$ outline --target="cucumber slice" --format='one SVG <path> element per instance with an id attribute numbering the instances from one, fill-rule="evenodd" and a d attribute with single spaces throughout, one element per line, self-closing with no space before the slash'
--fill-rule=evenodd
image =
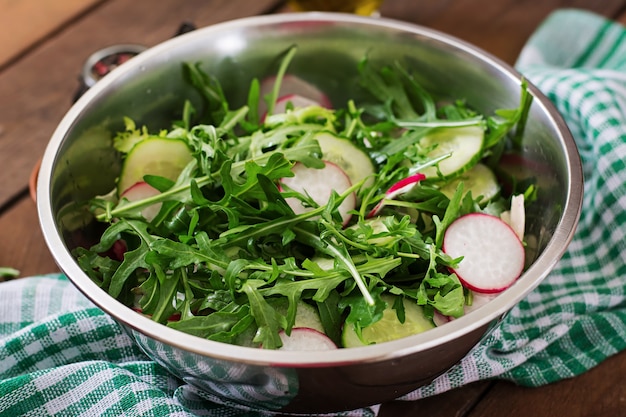
<path id="1" fill-rule="evenodd" d="M 405 320 L 403 324 L 398 320 L 396 310 L 392 308 L 397 296 L 383 295 L 382 299 L 387 303 L 387 307 L 384 311 L 381 320 L 369 326 L 362 329 L 363 342 L 358 336 L 354 329 L 351 325 L 344 326 L 342 334 L 342 343 L 345 348 L 364 346 L 368 344 L 376 344 L 398 339 L 420 333 L 435 327 L 434 323 L 425 317 L 422 307 L 417 305 L 416 303 L 405 298 L 403 302 L 405 313 Z"/>
<path id="2" fill-rule="evenodd" d="M 293 327 L 296 328 L 310 328 L 322 332 L 324 332 L 323 326 L 317 309 L 313 306 L 301 300 L 299 300 L 296 305 L 296 312 L 295 321 Z M 272 306 L 281 314 L 286 316 L 288 307 L 288 301 L 284 298 L 279 298 L 281 299 L 272 300 Z"/>
<path id="3" fill-rule="evenodd" d="M 437 131 L 422 138 L 419 145 L 424 149 L 432 149 L 427 156 L 431 158 L 436 158 L 451 153 L 450 157 L 444 159 L 438 163 L 438 166 L 431 166 L 419 171 L 429 178 L 440 178 L 440 174 L 445 179 L 458 175 L 466 171 L 479 161 L 482 155 L 482 151 L 484 139 L 484 131 L 481 127 L 475 126 L 454 128 Z"/>
<path id="4" fill-rule="evenodd" d="M 500 186 L 494 173 L 491 169 L 482 163 L 478 163 L 472 168 L 455 179 L 447 183 L 440 188 L 440 191 L 451 199 L 461 181 L 464 185 L 464 195 L 471 191 L 473 199 L 480 197 L 479 203 L 482 204 L 488 202 L 500 193 Z"/>
<path id="5" fill-rule="evenodd" d="M 294 328 L 310 328 L 318 331 L 324 333 L 324 329 L 318 312 L 316 308 L 307 303 L 300 301 L 297 305 L 296 315 L 295 319 Z"/>
<path id="6" fill-rule="evenodd" d="M 128 154 L 124 162 L 118 183 L 118 192 L 121 196 L 123 192 L 136 183 L 142 181 L 145 175 L 156 175 L 175 180 L 184 168 L 193 158 L 191 151 L 187 144 L 182 140 L 166 138 L 156 137 L 143 140 L 135 145 Z"/>
<path id="7" fill-rule="evenodd" d="M 373 182 L 373 175 L 375 172 L 375 167 L 368 154 L 347 139 L 339 137 L 329 132 L 319 132 L 314 137 L 319 143 L 323 155 L 322 159 L 333 163 L 340 167 L 346 174 L 353 185 L 367 177 L 371 178 L 363 185 L 368 186 Z"/>
<path id="8" fill-rule="evenodd" d="M 324 329 L 317 309 L 311 305 L 301 300 L 297 302 L 295 322 L 293 328 L 291 329 L 302 328 L 310 329 L 324 334 Z M 247 347 L 259 347 L 259 344 L 253 341 L 257 331 L 257 327 L 253 324 L 235 339 L 234 344 Z M 287 314 L 288 304 L 287 300 L 283 298 L 278 299 L 272 299 L 270 303 L 280 314 L 285 315 Z"/>

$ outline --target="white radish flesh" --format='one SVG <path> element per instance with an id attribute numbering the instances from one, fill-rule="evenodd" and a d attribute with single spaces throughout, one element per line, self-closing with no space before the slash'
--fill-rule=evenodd
<path id="1" fill-rule="evenodd" d="M 278 98 L 275 105 L 274 112 L 276 114 L 281 113 L 285 113 L 290 102 L 294 109 L 295 108 L 301 108 L 311 106 L 321 106 L 321 104 L 313 100 L 303 96 L 296 94 L 290 94 Z"/>
<path id="2" fill-rule="evenodd" d="M 352 184 L 344 171 L 336 165 L 330 162 L 325 161 L 325 167 L 320 169 L 310 168 L 301 163 L 296 163 L 292 169 L 294 176 L 283 178 L 282 183 L 291 189 L 308 196 L 320 206 L 327 204 L 333 191 L 341 194 L 350 188 Z M 356 205 L 356 196 L 352 193 L 343 200 L 338 209 L 345 225 L 348 222 L 351 216 L 349 212 L 355 209 Z M 296 214 L 302 214 L 312 209 L 306 206 L 298 199 L 294 197 L 290 197 L 285 199 Z"/>
<path id="3" fill-rule="evenodd" d="M 471 298 L 471 305 L 464 305 L 464 309 L 465 315 L 472 312 L 487 304 L 495 298 L 498 294 L 488 294 L 480 293 L 473 291 Z"/>
<path id="4" fill-rule="evenodd" d="M 435 311 L 433 315 L 433 322 L 437 328 L 438 327 L 439 327 L 450 322 L 452 318 L 449 316 L 444 315 L 437 311 Z"/>
<path id="5" fill-rule="evenodd" d="M 323 107 L 332 108 L 332 104 L 328 96 L 315 86 L 299 77 L 287 74 L 283 76 L 279 89 L 277 97 L 282 97 L 290 95 L 297 95 L 308 99 L 318 104 Z M 260 93 L 261 97 L 271 93 L 274 87 L 277 78 L 273 76 L 264 79 L 260 84 Z M 260 104 L 262 114 L 266 112 L 264 100 Z M 274 113 L 278 112 L 276 109 Z"/>
<path id="6" fill-rule="evenodd" d="M 334 163 L 344 170 L 354 185 L 367 177 L 368 179 L 364 184 L 365 187 L 371 186 L 374 180 L 373 176 L 375 172 L 375 168 L 373 163 L 368 154 L 352 143 L 349 139 L 340 137 L 328 132 L 318 132 L 314 137 L 318 142 L 322 151 L 323 159 Z"/>
<path id="7" fill-rule="evenodd" d="M 137 182 L 125 191 L 121 196 L 122 199 L 126 199 L 130 202 L 142 200 L 159 194 L 161 193 L 156 189 L 145 182 Z M 160 210 L 162 203 L 156 203 L 144 208 L 141 212 L 142 216 L 148 221 L 153 220 Z"/>
<path id="8" fill-rule="evenodd" d="M 279 335 L 283 344 L 278 350 L 295 351 L 309 351 L 330 350 L 337 349 L 337 347 L 331 339 L 323 333 L 315 329 L 304 327 L 293 327 L 289 336 L 282 330 Z"/>
<path id="9" fill-rule="evenodd" d="M 525 216 L 524 195 L 520 194 L 512 197 L 511 205 L 510 218 L 510 225 L 517 235 L 520 240 L 524 240 L 525 228 Z"/>
<path id="10" fill-rule="evenodd" d="M 402 194 L 409 192 L 417 183 L 426 178 L 424 174 L 418 173 L 402 179 L 394 184 L 387 190 L 385 194 L 385 198 L 382 200 L 370 211 L 369 216 L 370 217 L 376 216 L 381 211 L 385 204 L 385 200 L 391 200 Z"/>
<path id="11" fill-rule="evenodd" d="M 497 293 L 509 287 L 520 275 L 524 267 L 525 253 L 522 243 L 510 226 L 498 217 L 481 213 L 472 213 L 460 217 L 450 224 L 444 235 L 443 246 L 443 251 L 453 258 L 464 257 L 453 270 L 464 285 L 471 290 L 481 293 Z"/>

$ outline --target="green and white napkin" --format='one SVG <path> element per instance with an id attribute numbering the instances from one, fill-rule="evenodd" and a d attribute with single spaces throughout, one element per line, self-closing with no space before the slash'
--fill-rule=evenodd
<path id="1" fill-rule="evenodd" d="M 610 356 L 626 348 L 626 40 L 626 30 L 622 25 L 589 12 L 565 8 L 550 15 L 529 39 L 516 64 L 517 69 L 554 102 L 566 121 L 579 147 L 585 179 L 582 216 L 574 238 L 560 262 L 540 286 L 510 312 L 500 326 L 455 367 L 428 386 L 407 395 L 404 399 L 418 399 L 475 381 L 490 378 L 506 379 L 525 386 L 539 386 L 581 374 Z"/>
<path id="2" fill-rule="evenodd" d="M 507 315 L 503 322 L 459 363 L 432 383 L 401 398 L 408 401 L 438 394 L 475 381 L 495 378 L 509 380 L 525 386 L 539 386 L 583 373 L 626 347 L 626 143 L 626 30 L 622 26 L 591 13 L 572 9 L 555 12 L 539 27 L 521 53 L 516 67 L 553 101 L 565 118 L 579 146 L 586 180 L 582 217 L 576 234 L 565 255 L 545 281 Z M 95 415 L 154 416 L 205 416 L 260 417 L 266 413 L 219 404 L 171 375 L 144 355 L 131 341 L 114 321 L 88 301 L 61 274 L 0 282 L 0 416 L 91 416 Z M 376 416 L 378 406 L 336 415 L 355 416 Z"/>

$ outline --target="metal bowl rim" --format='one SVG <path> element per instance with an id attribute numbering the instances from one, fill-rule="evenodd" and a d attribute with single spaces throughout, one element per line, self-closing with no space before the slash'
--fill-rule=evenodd
<path id="1" fill-rule="evenodd" d="M 387 360 L 434 348 L 489 324 L 501 317 L 539 284 L 560 259 L 573 236 L 580 213 L 582 201 L 582 168 L 576 146 L 562 117 L 547 98 L 533 86 L 529 87 L 537 102 L 549 116 L 560 134 L 569 170 L 569 190 L 563 213 L 552 238 L 542 253 L 513 286 L 482 308 L 445 325 L 414 336 L 373 346 L 318 352 L 291 352 L 267 350 L 238 346 L 207 340 L 171 329 L 134 312 L 102 291 L 79 267 L 66 248 L 55 226 L 50 197 L 51 176 L 59 148 L 63 143 L 66 133 L 81 115 L 87 104 L 96 98 L 120 77 L 150 62 L 152 58 L 196 38 L 208 37 L 212 34 L 241 28 L 299 22 L 322 22 L 326 23 L 368 25 L 424 36 L 463 51 L 486 63 L 517 82 L 521 80 L 520 74 L 506 63 L 486 52 L 466 42 L 441 32 L 414 24 L 397 21 L 392 19 L 363 17 L 337 13 L 307 12 L 244 18 L 220 23 L 192 31 L 149 48 L 122 66 L 115 69 L 84 94 L 65 115 L 54 132 L 42 158 L 37 189 L 37 201 L 38 213 L 44 238 L 55 259 L 69 279 L 87 298 L 116 320 L 150 338 L 176 348 L 211 358 L 257 365 L 274 365 L 292 367 L 331 366 Z"/>

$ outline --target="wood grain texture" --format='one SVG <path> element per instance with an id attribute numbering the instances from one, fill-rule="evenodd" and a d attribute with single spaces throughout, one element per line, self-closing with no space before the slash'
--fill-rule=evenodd
<path id="1" fill-rule="evenodd" d="M 36 44 L 43 41 L 70 21 L 104 0 L 0 0 L 0 24 L 3 34 L 0 38 L 0 67 L 4 66 L 11 60 L 22 54 Z"/>
<path id="2" fill-rule="evenodd" d="M 49 41 L 44 43 L 2 72 L 0 79 L 0 156 L 11 156 L 2 158 L 3 168 L 0 172 L 0 205 L 4 204 L 24 189 L 31 170 L 43 153 L 45 146 L 57 125 L 70 106 L 72 98 L 79 85 L 78 78 L 83 64 L 89 55 L 97 50 L 114 44 L 135 43 L 150 46 L 172 37 L 183 22 L 191 21 L 199 27 L 235 18 L 265 13 L 276 5 L 277 0 L 258 0 L 249 2 L 242 8 L 240 2 L 224 0 L 187 0 L 183 2 L 175 0 L 162 0 L 155 2 L 128 0 L 110 0 L 97 8 L 94 12 L 71 24 Z"/>
<path id="3" fill-rule="evenodd" d="M 393 401 L 382 406 L 378 417 L 402 417 L 431 416 L 464 416 L 478 404 L 483 396 L 487 393 L 493 383 L 489 381 L 482 381 L 465 386 L 459 389 L 452 390 L 436 396 L 423 399 L 415 402 Z"/>
<path id="4" fill-rule="evenodd" d="M 626 372 L 626 351 L 607 359 L 602 364 L 575 378 L 565 380 L 538 388 L 524 388 L 505 382 L 498 382 L 489 393 L 467 417 L 527 417 L 534 416 L 557 417 L 622 417 L 626 416 L 626 383 L 624 379 Z"/>
<path id="5" fill-rule="evenodd" d="M 20 277 L 28 277 L 34 275 L 59 271 L 58 267 L 54 261 L 46 245 L 38 222 L 35 203 L 28 198 L 25 197 L 0 215 L 0 266 L 12 267 L 20 271 Z"/>
<path id="6" fill-rule="evenodd" d="M 613 17 L 623 9 L 625 1 L 619 0 L 594 1 L 586 0 L 549 0 L 535 1 L 503 0 L 497 1 L 469 0 L 462 1 L 444 0 L 433 2 L 420 2 L 419 7 L 406 8 L 404 0 L 386 0 L 381 9 L 382 16 L 418 23 L 444 32 L 469 42 L 493 54 L 508 63 L 513 64 L 521 49 L 537 26 L 552 12 L 560 8 L 581 8 L 595 12 L 605 16 Z"/>
<path id="7" fill-rule="evenodd" d="M 47 18 L 39 21 L 38 32 L 26 33 L 32 41 L 2 36 L 0 46 L 18 42 L 15 50 L 20 59 L 3 67 L 0 77 L 0 225 L 0 266 L 11 266 L 20 270 L 22 277 L 58 271 L 40 232 L 35 206 L 24 192 L 32 168 L 41 155 L 50 135 L 71 103 L 71 98 L 78 85 L 77 77 L 84 60 L 95 50 L 117 43 L 138 43 L 151 46 L 172 36 L 184 20 L 202 26 L 239 17 L 272 12 L 284 2 L 277 0 L 133 0 L 64 0 L 56 2 L 52 0 L 0 0 L 0 23 L 19 19 L 6 17 L 9 7 L 65 7 L 65 14 L 46 13 Z M 622 381 L 626 368 L 626 353 L 620 353 L 579 377 L 540 388 L 524 388 L 502 381 L 479 382 L 430 398 L 415 402 L 392 402 L 382 406 L 380 417 L 431 416 L 435 417 L 550 416 L 626 416 L 626 384 Z M 625 0 L 586 1 L 442 0 L 435 2 L 418 2 L 407 0 L 386 0 L 381 11 L 383 16 L 428 26 L 473 43 L 509 63 L 513 63 L 522 46 L 536 28 L 552 11 L 562 7 L 580 7 L 626 23 Z"/>

